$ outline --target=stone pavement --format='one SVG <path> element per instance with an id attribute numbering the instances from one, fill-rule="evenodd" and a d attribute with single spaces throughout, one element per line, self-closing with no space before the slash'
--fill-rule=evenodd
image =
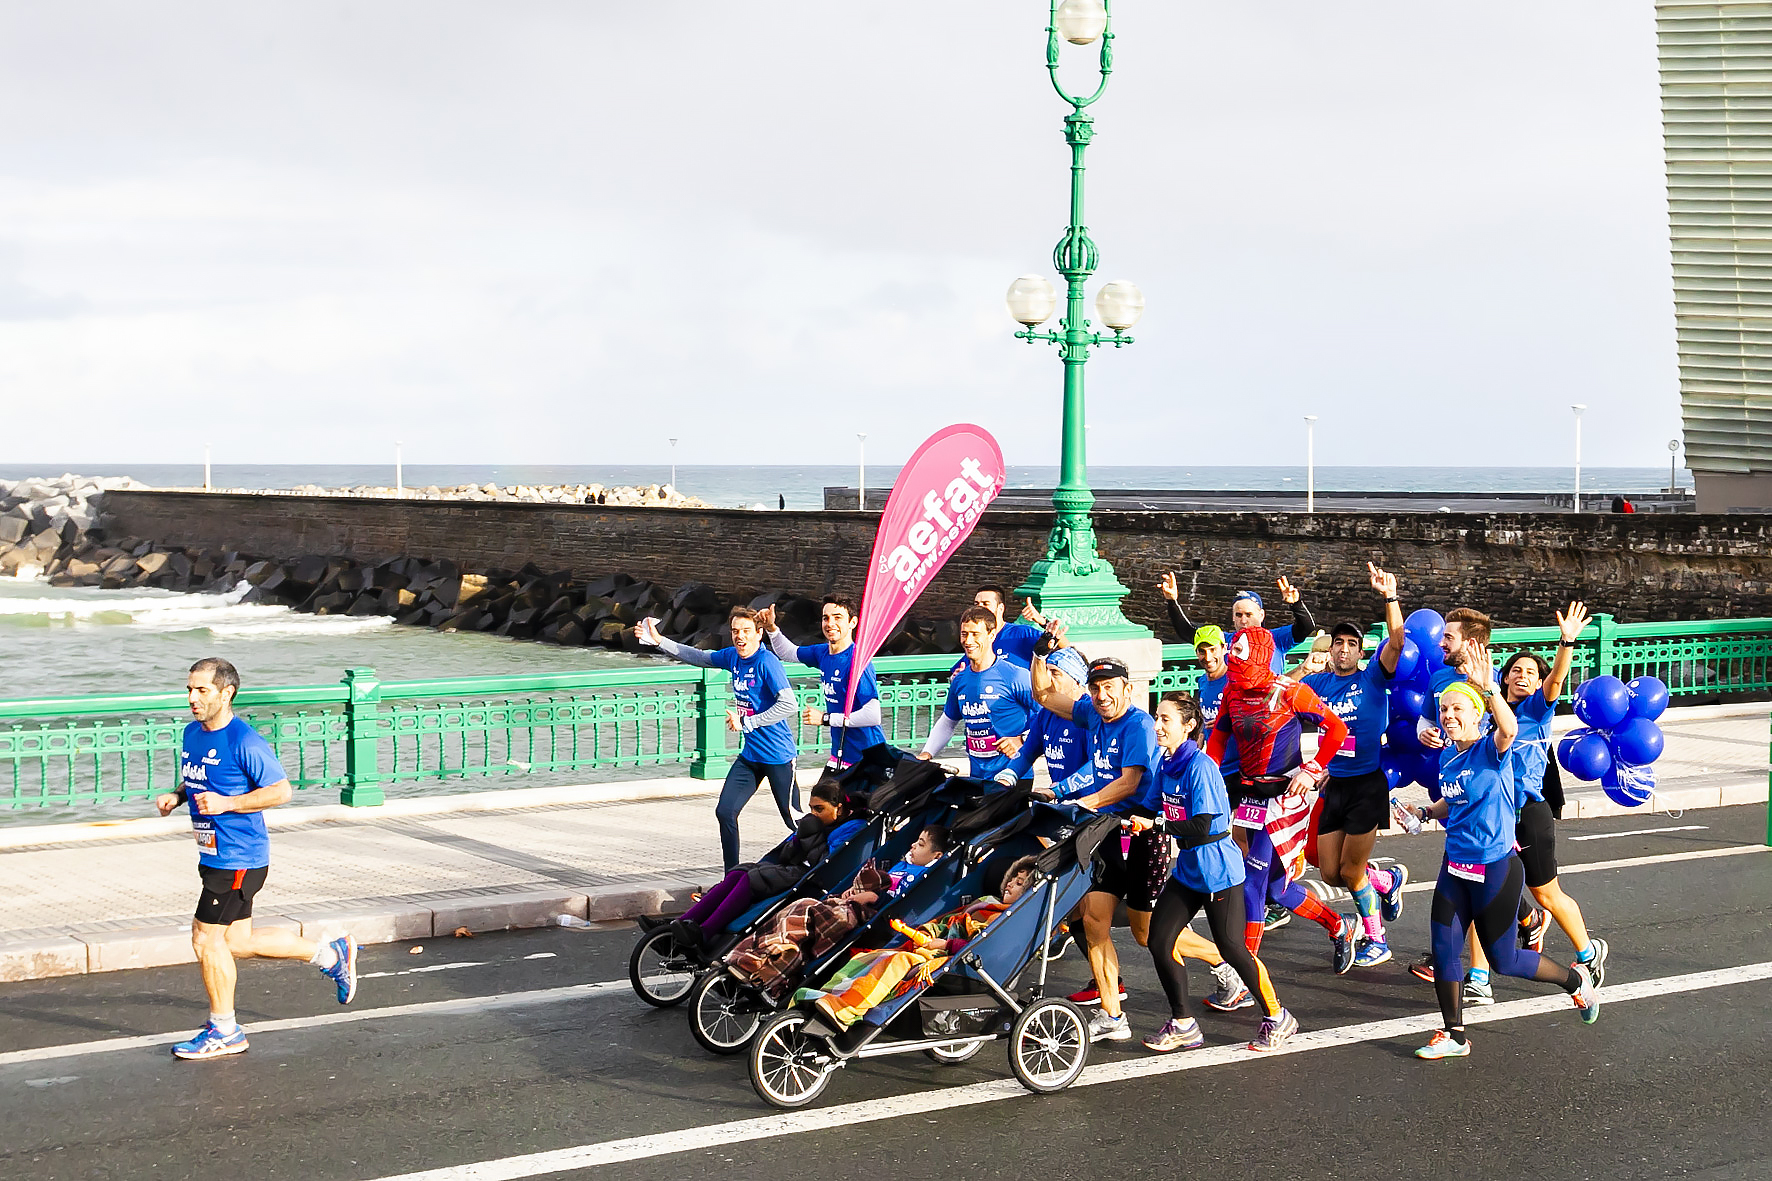
<path id="1" fill-rule="evenodd" d="M 294 926 L 312 938 L 348 928 L 364 943 L 449 936 L 460 926 L 475 931 L 545 925 L 563 912 L 596 921 L 674 912 L 686 904 L 690 891 L 719 877 L 719 847 L 713 816 L 715 784 L 680 777 L 573 788 L 516 789 L 395 802 L 374 810 L 295 805 L 271 812 L 273 871 L 256 904 L 256 921 Z M 189 918 L 197 893 L 194 853 L 185 816 L 132 821 L 0 829 L 0 981 L 190 962 Z M 1762 801 L 1768 797 L 1768 706 L 1757 705 L 1672 710 L 1663 720 L 1669 744 L 1657 766 L 1661 795 L 1644 813 Z M 755 858 L 781 838 L 781 825 L 765 792 L 749 805 L 741 822 L 745 857 Z M 1571 791 L 1567 819 L 1624 812 L 1595 789 Z M 1559 718 L 1559 733 L 1576 723 Z"/>

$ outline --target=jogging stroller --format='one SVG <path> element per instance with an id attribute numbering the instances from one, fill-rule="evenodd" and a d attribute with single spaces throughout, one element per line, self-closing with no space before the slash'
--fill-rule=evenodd
<path id="1" fill-rule="evenodd" d="M 1043 952 L 1057 927 L 1088 890 L 1095 856 L 1104 841 L 1118 836 L 1120 818 L 1093 814 L 1070 805 L 1041 803 L 973 843 L 967 873 L 935 898 L 922 899 L 902 920 L 909 926 L 996 890 L 1010 865 L 1023 855 L 1036 854 L 1035 883 L 998 918 L 921 980 L 908 975 L 892 994 L 848 1029 L 839 1029 L 811 1004 L 797 1004 L 765 1022 L 750 1046 L 749 1063 L 753 1087 L 768 1104 L 793 1109 L 815 1101 L 836 1071 L 854 1060 L 921 1050 L 941 1064 L 969 1061 L 990 1041 L 1006 1041 L 1011 1072 L 1029 1090 L 1044 1093 L 1067 1088 L 1084 1071 L 1089 1051 L 1088 1021 L 1080 1009 L 1065 998 L 1045 996 L 1047 960 Z M 1033 980 L 1022 979 L 1037 964 Z"/>
<path id="2" fill-rule="evenodd" d="M 967 842 L 999 828 L 1028 810 L 1030 798 L 1026 789 L 1003 790 L 988 782 L 960 777 L 911 795 L 896 782 L 880 789 L 882 833 L 873 858 L 885 866 L 900 860 L 928 824 L 943 824 L 950 829 L 951 845 L 911 890 L 881 906 L 873 916 L 788 977 L 759 988 L 731 967 L 731 946 L 690 988 L 687 1008 L 692 1035 L 703 1047 L 717 1054 L 736 1054 L 746 1047 L 765 1018 L 781 1010 L 801 982 L 819 978 L 830 965 L 841 965 L 856 946 L 876 946 L 893 938 L 889 918 L 920 924 L 943 911 L 942 899 L 967 874 Z M 863 865 L 859 861 L 847 875 L 852 881 Z M 901 771 L 900 780 L 910 780 L 916 772 Z M 772 908 L 771 915 L 779 914 L 785 904 Z"/>
<path id="3" fill-rule="evenodd" d="M 760 899 L 704 947 L 682 947 L 665 924 L 642 922 L 642 934 L 629 957 L 630 984 L 640 1000 L 660 1008 L 684 1003 L 698 979 L 756 925 L 796 898 L 843 890 L 866 862 L 877 855 L 880 841 L 906 813 L 918 810 L 949 775 L 938 765 L 901 755 L 895 763 L 881 756 L 865 759 L 843 773 L 843 784 L 854 793 L 868 795 L 871 813 L 867 827 L 841 848 L 812 867 L 789 890 Z"/>

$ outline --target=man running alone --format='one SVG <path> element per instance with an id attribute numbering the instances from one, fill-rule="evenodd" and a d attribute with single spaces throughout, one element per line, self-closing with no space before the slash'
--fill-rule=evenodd
<path id="1" fill-rule="evenodd" d="M 349 934 L 318 944 L 284 928 L 253 928 L 253 900 L 269 874 L 269 839 L 263 811 L 290 801 L 294 790 L 266 740 L 231 708 L 240 680 L 232 663 L 212 656 L 195 662 L 187 677 L 187 698 L 194 721 L 187 725 L 181 739 L 180 790 L 156 797 L 156 809 L 164 817 L 182 804 L 188 806 L 197 847 L 202 888 L 192 925 L 192 942 L 210 1005 L 209 1020 L 194 1037 L 171 1047 L 175 1058 L 198 1060 L 237 1054 L 248 1050 L 248 1038 L 235 1019 L 236 959 L 257 956 L 308 961 L 334 982 L 339 1003 L 348 1005 L 356 993 L 358 945 Z"/>

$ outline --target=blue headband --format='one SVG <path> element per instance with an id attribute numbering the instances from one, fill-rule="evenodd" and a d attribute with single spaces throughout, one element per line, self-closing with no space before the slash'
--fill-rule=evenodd
<path id="1" fill-rule="evenodd" d="M 1083 683 L 1087 676 L 1087 665 L 1081 653 L 1075 647 L 1067 647 L 1050 652 L 1046 658 L 1048 665 L 1064 673 L 1079 684 Z"/>
<path id="2" fill-rule="evenodd" d="M 1238 593 L 1233 599 L 1233 603 L 1245 599 L 1252 600 L 1258 608 L 1263 607 L 1263 601 L 1260 595 L 1254 591 L 1246 590 Z"/>

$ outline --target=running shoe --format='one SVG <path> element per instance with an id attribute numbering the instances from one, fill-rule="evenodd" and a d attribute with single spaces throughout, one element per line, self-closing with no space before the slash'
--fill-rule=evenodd
<path id="1" fill-rule="evenodd" d="M 1197 1021 L 1192 1018 L 1168 1020 L 1154 1036 L 1143 1039 L 1143 1043 L 1146 1048 L 1159 1053 L 1166 1053 L 1178 1050 L 1189 1050 L 1198 1048 L 1204 1044 L 1204 1036 Z"/>
<path id="2" fill-rule="evenodd" d="M 1495 1004 L 1491 982 L 1479 982 L 1467 976 L 1462 985 L 1462 1001 L 1465 1006 L 1487 1006 Z"/>
<path id="3" fill-rule="evenodd" d="M 1366 940 L 1362 941 L 1354 959 L 1354 966 L 1362 968 L 1376 967 L 1391 960 L 1392 954 L 1385 940 Z"/>
<path id="4" fill-rule="evenodd" d="M 1068 931 L 1061 926 L 1053 935 L 1047 944 L 1044 954 L 1044 959 L 1049 962 L 1061 959 L 1071 945 L 1072 939 Z"/>
<path id="5" fill-rule="evenodd" d="M 1415 1050 L 1415 1056 L 1422 1059 L 1433 1060 L 1452 1057 L 1461 1057 L 1470 1055 L 1470 1047 L 1468 1041 L 1461 1043 L 1454 1040 L 1446 1031 L 1436 1031 L 1428 1044 Z"/>
<path id="6" fill-rule="evenodd" d="M 357 962 L 359 947 L 353 936 L 346 935 L 333 940 L 330 945 L 337 956 L 333 967 L 322 970 L 322 974 L 332 979 L 336 986 L 338 1002 L 342 1005 L 349 1004 L 356 994 L 358 982 Z"/>
<path id="7" fill-rule="evenodd" d="M 1089 1024 L 1090 1041 L 1123 1041 L 1132 1039 L 1132 1031 L 1124 1014 L 1116 1017 L 1110 1016 L 1103 1011 L 1097 1011 L 1091 1018 Z"/>
<path id="8" fill-rule="evenodd" d="M 1424 953 L 1415 963 L 1411 964 L 1408 970 L 1411 975 L 1424 982 L 1434 983 L 1436 978 L 1435 971 L 1435 962 L 1433 953 L 1429 951 Z"/>
<path id="9" fill-rule="evenodd" d="M 1222 963 L 1211 969 L 1217 985 L 1217 991 L 1203 999 L 1202 1003 L 1215 1011 L 1228 1012 L 1255 1006 L 1255 1002 L 1250 991 L 1243 983 L 1240 977 L 1230 965 Z"/>
<path id="10" fill-rule="evenodd" d="M 1098 988 L 1093 985 L 1085 989 L 1069 995 L 1067 999 L 1072 1003 L 1081 1006 L 1094 1006 L 1100 1004 L 1100 996 Z M 1125 987 L 1122 983 L 1118 989 L 1119 999 L 1123 1002 L 1128 995 Z"/>
<path id="11" fill-rule="evenodd" d="M 1331 936 L 1333 969 L 1337 975 L 1345 975 L 1353 965 L 1362 928 L 1360 921 L 1355 917 L 1343 915 L 1339 931 Z"/>
<path id="12" fill-rule="evenodd" d="M 1285 926 L 1292 921 L 1292 915 L 1290 911 L 1276 904 L 1269 904 L 1264 919 L 1264 931 L 1272 931 Z"/>
<path id="13" fill-rule="evenodd" d="M 1609 952 L 1609 945 L 1603 938 L 1592 937 L 1589 942 L 1594 954 L 1592 958 L 1586 962 L 1594 975 L 1596 987 L 1603 986 L 1604 980 L 1606 959 Z"/>
<path id="14" fill-rule="evenodd" d="M 173 1056 L 185 1060 L 200 1060 L 242 1053 L 248 1049 L 248 1042 L 244 1029 L 238 1026 L 230 1034 L 223 1034 L 211 1023 L 207 1023 L 191 1040 L 175 1044 L 171 1049 Z"/>
<path id="15" fill-rule="evenodd" d="M 1249 1050 L 1257 1052 L 1271 1052 L 1280 1048 L 1299 1028 L 1297 1021 L 1287 1009 L 1282 1009 L 1278 1017 L 1264 1018 L 1256 1039 L 1248 1044 Z"/>
<path id="16" fill-rule="evenodd" d="M 1547 912 L 1535 909 L 1526 922 L 1517 926 L 1518 946 L 1541 953 L 1543 948 L 1550 924 L 1550 917 Z"/>
<path id="17" fill-rule="evenodd" d="M 1597 1019 L 1600 1007 L 1599 983 L 1591 967 L 1586 964 L 1578 963 L 1573 966 L 1582 983 L 1572 998 L 1584 1024 L 1593 1024 Z"/>
<path id="18" fill-rule="evenodd" d="M 1392 889 L 1379 895 L 1381 916 L 1386 923 L 1395 923 L 1403 912 L 1403 889 L 1409 879 L 1409 874 L 1406 866 L 1400 863 L 1395 863 L 1387 867 L 1392 877 Z"/>

